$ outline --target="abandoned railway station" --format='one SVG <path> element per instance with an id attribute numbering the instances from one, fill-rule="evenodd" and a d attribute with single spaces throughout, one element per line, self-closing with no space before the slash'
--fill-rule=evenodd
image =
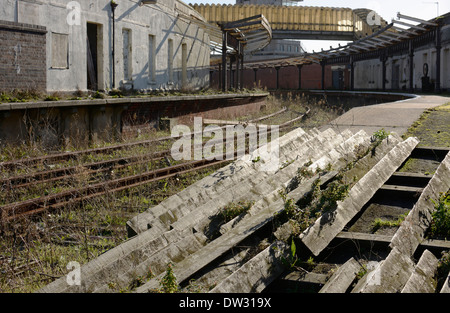
<path id="1" fill-rule="evenodd" d="M 302 6 L 299 0 L 237 0 L 235 5 L 215 4 L 188 4 L 180 0 L 0 0 L 0 292 L 75 293 L 265 293 L 450 293 L 450 17 L 450 12 L 431 19 L 399 14 L 389 22 L 371 9 Z M 301 40 L 347 41 L 320 51 L 305 51 Z M 189 157 L 182 160 L 174 156 L 182 147 Z"/>

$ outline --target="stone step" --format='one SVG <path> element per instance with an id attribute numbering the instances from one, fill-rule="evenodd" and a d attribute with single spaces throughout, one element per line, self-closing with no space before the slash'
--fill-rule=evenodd
<path id="1" fill-rule="evenodd" d="M 366 242 L 374 243 L 389 244 L 391 243 L 393 236 L 366 233 L 350 232 L 343 231 L 336 236 L 336 239 L 345 240 L 350 240 Z M 425 249 L 434 249 L 443 250 L 450 249 L 450 241 L 442 240 L 429 239 L 421 241 L 420 246 Z"/>
<path id="2" fill-rule="evenodd" d="M 386 183 L 388 185 L 400 185 L 404 186 L 424 188 L 429 182 L 432 177 L 432 175 L 428 175 L 417 173 L 399 172 L 395 172 L 391 177 Z"/>

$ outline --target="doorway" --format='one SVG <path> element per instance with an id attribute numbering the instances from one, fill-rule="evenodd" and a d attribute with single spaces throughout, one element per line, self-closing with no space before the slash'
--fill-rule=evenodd
<path id="1" fill-rule="evenodd" d="M 400 88 L 400 65 L 396 63 L 394 63 L 392 69 L 392 89 L 395 90 L 399 90 Z"/>
<path id="2" fill-rule="evenodd" d="M 102 39 L 103 35 L 102 32 L 102 25 L 93 23 L 87 23 L 87 38 L 86 42 L 87 46 L 87 90 L 95 90 L 103 89 L 99 87 L 103 86 L 103 44 Z"/>

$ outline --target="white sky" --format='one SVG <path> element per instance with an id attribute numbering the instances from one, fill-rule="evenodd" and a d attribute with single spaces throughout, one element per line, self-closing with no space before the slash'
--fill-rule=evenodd
<path id="1" fill-rule="evenodd" d="M 440 15 L 450 12 L 450 1 L 448 0 L 435 1 L 417 0 L 355 0 L 351 1 L 339 0 L 305 0 L 299 3 L 300 5 L 309 6 L 340 7 L 346 7 L 354 9 L 359 8 L 366 8 L 374 10 L 378 13 L 389 23 L 397 14 L 399 12 L 405 15 L 411 16 L 427 20 L 431 19 L 437 16 L 438 10 Z M 319 51 L 322 47 L 325 51 L 331 47 L 329 46 L 337 47 L 339 42 L 333 41 L 329 41 L 325 42 L 321 41 L 302 41 L 304 46 L 308 52 L 312 52 L 312 50 Z M 236 0 L 192 0 L 188 3 L 205 4 L 235 4 Z M 439 2 L 439 6 L 435 4 Z"/>

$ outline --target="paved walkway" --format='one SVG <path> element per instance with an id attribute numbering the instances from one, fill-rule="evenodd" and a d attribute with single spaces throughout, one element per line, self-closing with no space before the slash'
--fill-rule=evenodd
<path id="1" fill-rule="evenodd" d="M 362 129 L 368 134 L 372 134 L 382 128 L 390 132 L 395 132 L 402 136 L 414 122 L 419 119 L 423 112 L 428 109 L 442 105 L 446 103 L 450 102 L 450 97 L 434 96 L 417 96 L 416 98 L 395 102 L 386 103 L 361 107 L 357 107 L 352 109 L 329 124 L 321 128 L 321 130 L 332 128 L 337 132 L 349 129 L 355 133 Z"/>

